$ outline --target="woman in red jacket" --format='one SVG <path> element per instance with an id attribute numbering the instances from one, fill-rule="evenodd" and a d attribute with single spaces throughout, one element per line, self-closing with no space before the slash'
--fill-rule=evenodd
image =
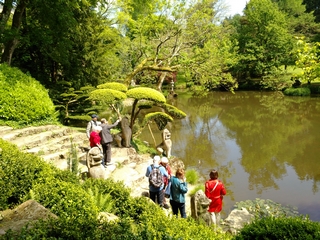
<path id="1" fill-rule="evenodd" d="M 224 186 L 222 182 L 218 179 L 218 173 L 215 169 L 210 172 L 210 178 L 205 184 L 205 194 L 211 201 L 210 205 L 208 210 L 211 215 L 212 223 L 216 225 L 218 224 L 219 226 L 220 218 L 220 213 L 222 209 L 222 203 L 223 195 L 226 195 L 226 191 Z"/>

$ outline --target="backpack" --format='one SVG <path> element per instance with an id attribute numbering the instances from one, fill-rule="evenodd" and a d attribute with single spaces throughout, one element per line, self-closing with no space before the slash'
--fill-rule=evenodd
<path id="1" fill-rule="evenodd" d="M 161 172 L 159 168 L 160 168 L 160 166 L 158 167 L 154 167 L 154 165 L 151 165 L 152 170 L 151 171 L 149 175 L 149 184 L 154 187 L 157 188 L 161 187 L 161 186 L 163 183 L 163 177 Z"/>

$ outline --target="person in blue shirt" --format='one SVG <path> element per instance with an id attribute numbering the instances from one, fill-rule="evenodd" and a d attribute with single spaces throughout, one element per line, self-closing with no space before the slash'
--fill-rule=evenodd
<path id="1" fill-rule="evenodd" d="M 171 208 L 174 215 L 178 215 L 178 211 L 180 211 L 180 214 L 182 218 L 186 218 L 185 203 L 185 194 L 186 194 L 188 190 L 186 181 L 185 176 L 185 172 L 182 168 L 178 168 L 176 172 L 176 176 L 171 177 L 170 182 L 171 182 L 170 201 Z"/>
<path id="2" fill-rule="evenodd" d="M 164 187 L 164 183 L 163 182 L 161 186 L 157 188 L 149 184 L 149 193 L 150 199 L 156 203 L 157 203 L 162 207 L 163 207 L 164 199 L 164 192 L 162 191 Z M 154 167 L 159 168 L 160 172 L 161 172 L 162 176 L 169 177 L 169 176 L 165 168 L 159 164 L 160 160 L 160 156 L 156 155 L 153 159 L 153 164 L 152 164 L 149 166 L 148 167 L 145 176 L 148 177 L 152 171 L 153 166 Z"/>

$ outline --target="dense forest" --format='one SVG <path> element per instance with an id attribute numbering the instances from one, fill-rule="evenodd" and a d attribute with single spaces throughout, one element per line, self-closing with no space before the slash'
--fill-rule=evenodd
<path id="1" fill-rule="evenodd" d="M 226 18 L 226 6 L 223 0 L 195 0 L 191 1 L 141 0 L 80 0 L 58 1 L 18 0 L 0 0 L 2 7 L 0 15 L 0 46 L 1 62 L 20 69 L 37 80 L 47 89 L 55 105 L 64 105 L 75 102 L 100 84 L 111 82 L 146 85 L 161 90 L 163 85 L 182 79 L 186 86 L 195 92 L 210 91 L 217 88 L 229 91 L 233 91 L 254 81 L 258 83 L 259 88 L 278 90 L 298 82 L 308 84 L 317 81 L 320 74 L 319 44 L 320 40 L 320 2 L 312 0 L 249 0 L 242 14 Z"/>

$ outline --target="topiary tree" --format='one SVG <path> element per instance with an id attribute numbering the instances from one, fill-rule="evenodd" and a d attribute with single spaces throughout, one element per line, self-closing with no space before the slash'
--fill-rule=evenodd
<path id="1" fill-rule="evenodd" d="M 29 124 L 42 121 L 55 121 L 55 107 L 48 94 L 47 90 L 36 80 L 20 71 L 19 69 L 10 67 L 5 64 L 1 64 L 0 67 L 0 122 L 10 123 L 11 121 L 20 124 Z"/>

